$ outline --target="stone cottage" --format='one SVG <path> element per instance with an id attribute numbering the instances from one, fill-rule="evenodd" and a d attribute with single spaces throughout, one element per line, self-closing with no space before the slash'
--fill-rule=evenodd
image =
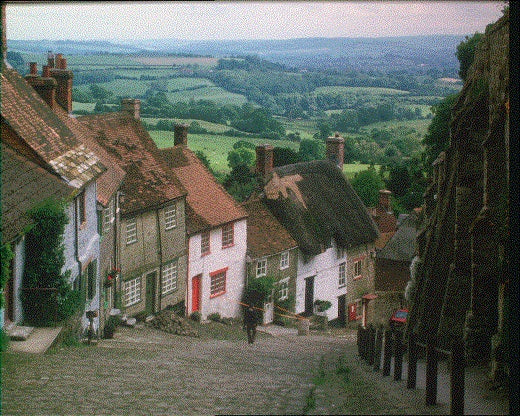
<path id="1" fill-rule="evenodd" d="M 78 117 L 78 121 L 90 130 L 99 146 L 105 150 L 112 162 L 119 165 L 125 171 L 125 178 L 121 190 L 119 207 L 121 219 L 117 238 L 120 272 L 113 278 L 116 298 L 114 303 L 128 315 L 156 313 L 168 306 L 178 305 L 180 309 L 184 309 L 187 266 L 187 259 L 185 235 L 185 206 L 186 190 L 165 164 L 154 142 L 140 122 L 140 100 L 124 99 L 121 104 L 121 111 L 111 113 Z"/>
<path id="2" fill-rule="evenodd" d="M 188 135 L 188 125 L 180 124 L 175 126 L 173 147 L 160 150 L 161 154 L 169 167 L 187 192 L 186 201 L 186 226 L 188 253 L 188 271 L 186 287 L 187 294 L 186 303 L 186 313 L 199 312 L 204 320 L 212 313 L 217 313 L 223 317 L 240 317 L 240 304 L 245 282 L 245 262 L 247 242 L 247 213 L 234 200 L 217 181 L 196 155 L 187 145 Z"/>

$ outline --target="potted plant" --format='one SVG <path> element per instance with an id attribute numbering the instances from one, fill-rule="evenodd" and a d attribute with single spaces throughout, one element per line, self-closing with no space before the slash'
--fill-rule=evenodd
<path id="1" fill-rule="evenodd" d="M 322 314 L 326 312 L 332 305 L 330 301 L 320 300 L 316 300 L 314 303 L 314 305 L 316 313 Z"/>

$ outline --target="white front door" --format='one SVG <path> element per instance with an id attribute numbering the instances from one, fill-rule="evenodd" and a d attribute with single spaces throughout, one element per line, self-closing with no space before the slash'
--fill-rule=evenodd
<path id="1" fill-rule="evenodd" d="M 263 324 L 268 324 L 273 322 L 274 316 L 273 309 L 274 311 L 274 306 L 272 302 L 270 302 L 264 304 Z"/>

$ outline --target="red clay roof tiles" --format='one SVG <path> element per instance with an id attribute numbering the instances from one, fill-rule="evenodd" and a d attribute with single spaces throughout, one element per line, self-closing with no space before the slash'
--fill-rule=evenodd
<path id="1" fill-rule="evenodd" d="M 193 152 L 183 144 L 170 148 L 159 150 L 167 164 L 181 182 L 188 193 L 187 198 L 187 229 L 189 234 L 194 234 L 206 229 L 215 227 L 247 217 L 247 212 L 232 198 Z"/>
<path id="2" fill-rule="evenodd" d="M 89 128 L 94 135 L 96 142 L 105 149 L 113 161 L 123 168 L 126 174 L 122 189 L 125 195 L 121 206 L 122 215 L 140 212 L 167 204 L 168 202 L 186 195 L 186 191 L 179 180 L 169 170 L 161 156 L 153 140 L 140 122 L 124 112 L 115 112 L 106 114 L 77 117 L 77 120 Z"/>

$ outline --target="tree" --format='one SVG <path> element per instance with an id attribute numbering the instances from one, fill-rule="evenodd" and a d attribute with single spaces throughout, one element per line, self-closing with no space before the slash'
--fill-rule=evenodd
<path id="1" fill-rule="evenodd" d="M 457 50 L 456 55 L 458 59 L 460 64 L 459 75 L 463 81 L 466 79 L 469 69 L 474 59 L 475 50 L 478 44 L 482 38 L 483 34 L 476 32 L 472 37 L 466 36 L 464 41 L 463 41 L 457 46 Z"/>
<path id="2" fill-rule="evenodd" d="M 239 202 L 246 200 L 256 188 L 257 184 L 255 173 L 251 170 L 249 166 L 243 164 L 239 164 L 233 168 L 230 173 L 225 179 L 223 184 L 228 193 L 233 196 L 233 198 Z"/>
<path id="3" fill-rule="evenodd" d="M 332 132 L 331 128 L 328 122 L 324 120 L 320 120 L 317 122 L 317 126 L 318 132 L 313 135 L 314 139 L 319 140 L 326 140 L 332 133 Z"/>
<path id="4" fill-rule="evenodd" d="M 438 156 L 440 152 L 444 151 L 449 146 L 450 136 L 451 111 L 454 104 L 458 97 L 458 94 L 453 94 L 446 97 L 438 104 L 432 107 L 432 112 L 434 116 L 428 128 L 423 140 L 423 143 L 426 147 L 424 154 L 425 156 L 425 162 L 427 170 L 431 170 L 432 164 Z"/>
<path id="5" fill-rule="evenodd" d="M 385 184 L 376 170 L 374 166 L 370 166 L 367 170 L 356 173 L 354 177 L 351 181 L 352 186 L 365 205 L 365 206 L 370 207 L 377 205 L 379 198 L 379 191 L 385 188 Z"/>
<path id="6" fill-rule="evenodd" d="M 318 140 L 310 139 L 303 139 L 300 143 L 299 151 L 298 152 L 300 161 L 309 161 L 314 160 L 323 159 L 325 155 L 325 146 L 323 142 Z"/>
<path id="7" fill-rule="evenodd" d="M 273 163 L 274 167 L 287 165 L 296 163 L 300 162 L 300 158 L 298 153 L 289 148 L 281 147 L 274 147 L 273 154 Z"/>
<path id="8" fill-rule="evenodd" d="M 232 169 L 240 165 L 248 166 L 252 166 L 255 159 L 255 155 L 254 151 L 245 147 L 240 147 L 229 152 L 227 158 L 228 162 L 228 166 Z"/>
<path id="9" fill-rule="evenodd" d="M 112 96 L 113 92 L 102 87 L 96 84 L 91 84 L 89 87 L 90 95 L 96 100 L 106 100 Z"/>
<path id="10" fill-rule="evenodd" d="M 206 155 L 203 151 L 199 150 L 198 150 L 194 152 L 196 153 L 195 154 L 208 170 L 213 173 L 213 172 L 210 166 L 210 162 Z"/>
<path id="11" fill-rule="evenodd" d="M 391 191 L 398 197 L 404 196 L 408 191 L 412 183 L 411 179 L 410 174 L 406 166 L 393 166 L 390 170 L 389 177 L 386 183 L 387 188 Z"/>

